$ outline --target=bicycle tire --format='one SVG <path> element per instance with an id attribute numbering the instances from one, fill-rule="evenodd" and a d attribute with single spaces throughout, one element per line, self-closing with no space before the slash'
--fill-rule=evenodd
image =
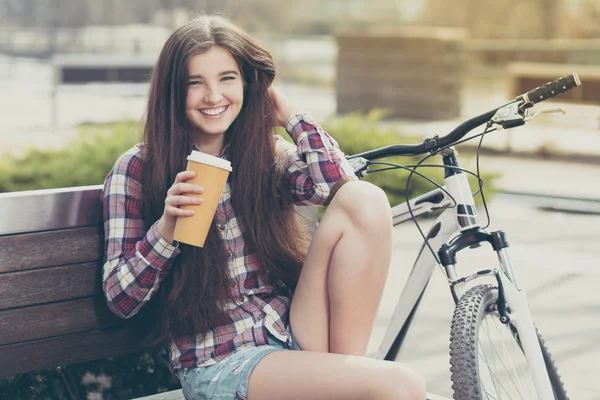
<path id="1" fill-rule="evenodd" d="M 454 400 L 482 400 L 493 397 L 485 396 L 481 386 L 479 363 L 479 355 L 478 338 L 483 319 L 488 315 L 494 317 L 498 315 L 490 311 L 497 304 L 498 292 L 496 287 L 489 285 L 478 285 L 467 291 L 460 300 L 455 310 L 451 326 L 450 349 L 451 378 Z M 536 330 L 548 373 L 555 395 L 555 400 L 568 400 L 563 384 L 545 343 L 537 329 Z M 517 343 L 520 350 L 521 346 L 517 331 L 510 325 L 511 336 Z"/>

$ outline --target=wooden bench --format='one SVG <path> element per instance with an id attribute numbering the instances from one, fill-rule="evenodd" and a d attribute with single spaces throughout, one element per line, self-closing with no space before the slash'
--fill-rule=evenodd
<path id="1" fill-rule="evenodd" d="M 531 63 L 527 62 L 509 63 L 506 70 L 507 72 L 509 98 L 513 98 L 560 77 L 574 72 L 578 73 L 583 85 L 560 95 L 555 100 L 559 102 L 595 105 L 600 104 L 600 67 L 587 65 L 561 64 Z"/>
<path id="2" fill-rule="evenodd" d="M 0 378 L 17 374 L 132 353 L 144 350 L 133 334 L 128 322 L 113 315 L 106 305 L 101 284 L 103 241 L 102 212 L 100 192 L 102 186 L 0 193 Z M 184 399 L 181 390 L 151 396 L 144 399 L 165 400 Z M 312 218 L 316 218 L 316 208 L 302 207 L 299 212 Z"/>

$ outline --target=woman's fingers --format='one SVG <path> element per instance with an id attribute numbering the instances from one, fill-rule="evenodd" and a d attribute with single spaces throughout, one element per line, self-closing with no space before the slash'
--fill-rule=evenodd
<path id="1" fill-rule="evenodd" d="M 176 175 L 174 184 L 169 188 L 165 202 L 165 206 L 164 213 L 170 218 L 179 217 L 190 216 L 194 214 L 193 210 L 179 208 L 182 206 L 197 205 L 202 204 L 202 198 L 197 195 L 203 194 L 203 187 L 199 185 L 186 182 L 195 177 L 196 173 L 193 171 L 182 171 Z"/>
<path id="2" fill-rule="evenodd" d="M 193 210 L 179 208 L 180 206 L 193 205 L 198 205 L 202 204 L 203 199 L 201 197 L 183 196 L 169 196 L 165 201 L 165 213 L 172 216 L 187 216 L 195 214 Z"/>
<path id="3" fill-rule="evenodd" d="M 191 216 L 195 214 L 194 210 L 183 209 L 176 207 L 167 205 L 165 208 L 165 214 L 166 214 L 171 217 L 182 217 Z"/>
<path id="4" fill-rule="evenodd" d="M 181 183 L 176 183 L 170 188 L 168 192 L 168 196 L 176 196 L 182 194 L 203 194 L 203 187 L 198 185 L 188 183 L 180 182 Z"/>
<path id="5" fill-rule="evenodd" d="M 192 178 L 196 175 L 195 171 L 182 171 L 176 175 L 175 182 L 173 183 L 176 183 L 183 182 Z"/>
<path id="6" fill-rule="evenodd" d="M 174 206 L 189 205 L 197 205 L 202 203 L 202 199 L 201 197 L 193 196 L 168 196 L 165 202 L 168 205 Z"/>

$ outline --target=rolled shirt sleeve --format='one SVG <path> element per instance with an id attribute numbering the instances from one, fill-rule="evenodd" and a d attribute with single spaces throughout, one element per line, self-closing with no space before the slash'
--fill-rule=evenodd
<path id="1" fill-rule="evenodd" d="M 142 202 L 141 175 L 143 164 L 139 154 L 139 148 L 135 147 L 119 158 L 105 180 L 102 197 L 105 238 L 105 246 L 103 270 L 103 288 L 108 306 L 112 312 L 123 318 L 132 317 L 155 294 L 161 282 L 167 274 L 172 265 L 173 261 L 180 252 L 178 248 L 170 244 L 161 237 L 158 231 L 158 222 L 156 222 L 146 231 L 142 215 Z"/>
<path id="2" fill-rule="evenodd" d="M 308 116 L 300 114 L 290 118 L 286 125 L 286 130 L 296 145 L 284 144 L 286 155 L 288 159 L 288 166 L 286 172 L 286 179 L 292 201 L 297 205 L 327 205 L 341 186 L 349 181 L 358 179 L 344 154 L 340 149 L 338 143 L 313 120 Z"/>

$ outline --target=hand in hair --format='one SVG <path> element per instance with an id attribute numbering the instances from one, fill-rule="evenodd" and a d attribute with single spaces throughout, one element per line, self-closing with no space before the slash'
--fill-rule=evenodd
<path id="1" fill-rule="evenodd" d="M 158 228 L 160 234 L 168 243 L 173 243 L 175 224 L 178 217 L 192 216 L 195 211 L 182 209 L 178 208 L 183 205 L 197 205 L 202 203 L 202 198 L 197 196 L 203 193 L 203 187 L 185 182 L 195 177 L 195 171 L 184 171 L 177 174 L 175 181 L 167 193 L 165 204 L 164 212 L 159 221 Z M 196 196 L 191 196 L 193 194 Z"/>
<path id="2" fill-rule="evenodd" d="M 293 116 L 301 113 L 300 108 L 285 96 L 281 90 L 274 86 L 271 86 L 268 91 L 276 110 L 276 126 L 280 126 L 285 128 L 286 123 L 289 118 Z"/>

